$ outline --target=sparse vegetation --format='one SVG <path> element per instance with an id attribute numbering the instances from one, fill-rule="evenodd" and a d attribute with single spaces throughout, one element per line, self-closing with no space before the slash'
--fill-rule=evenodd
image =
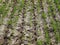
<path id="1" fill-rule="evenodd" d="M 60 45 L 60 0 L 0 0 L 0 45 Z"/>

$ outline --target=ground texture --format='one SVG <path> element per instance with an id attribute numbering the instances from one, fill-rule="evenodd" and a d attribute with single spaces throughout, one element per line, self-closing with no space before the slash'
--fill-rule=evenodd
<path id="1" fill-rule="evenodd" d="M 0 45 L 60 45 L 60 0 L 0 0 Z"/>

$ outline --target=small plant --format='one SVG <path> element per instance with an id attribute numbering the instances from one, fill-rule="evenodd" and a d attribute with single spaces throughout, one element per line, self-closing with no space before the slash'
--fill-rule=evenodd
<path id="1" fill-rule="evenodd" d="M 0 4 L 2 1 L 3 0 L 0 0 Z"/>
<path id="2" fill-rule="evenodd" d="M 37 45 L 43 45 L 43 41 L 41 40 L 37 40 Z"/>
<path id="3" fill-rule="evenodd" d="M 47 45 L 50 45 L 50 39 L 48 29 L 49 28 L 45 25 L 44 25 L 45 37 Z"/>
<path id="4" fill-rule="evenodd" d="M 59 42 L 60 40 L 58 29 L 57 21 L 56 23 L 52 18 L 51 20 L 52 25 L 51 23 L 51 25 L 53 28 L 55 34 L 56 42 Z"/>
<path id="5" fill-rule="evenodd" d="M 47 16 L 43 11 L 42 16 L 42 18 L 45 19 L 47 18 Z"/>
<path id="6" fill-rule="evenodd" d="M 58 0 L 54 0 L 54 4 L 55 2 L 57 9 L 58 7 L 58 11 L 60 11 L 60 1 Z"/>

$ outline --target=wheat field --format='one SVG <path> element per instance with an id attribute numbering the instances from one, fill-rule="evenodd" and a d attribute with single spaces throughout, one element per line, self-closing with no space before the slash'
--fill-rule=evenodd
<path id="1" fill-rule="evenodd" d="M 0 0 L 0 45 L 60 45 L 60 0 Z"/>

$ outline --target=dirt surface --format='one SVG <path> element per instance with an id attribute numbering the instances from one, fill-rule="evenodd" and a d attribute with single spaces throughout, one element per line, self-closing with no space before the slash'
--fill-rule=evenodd
<path id="1" fill-rule="evenodd" d="M 0 0 L 0 45 L 60 45 L 60 1 L 58 0 Z"/>

